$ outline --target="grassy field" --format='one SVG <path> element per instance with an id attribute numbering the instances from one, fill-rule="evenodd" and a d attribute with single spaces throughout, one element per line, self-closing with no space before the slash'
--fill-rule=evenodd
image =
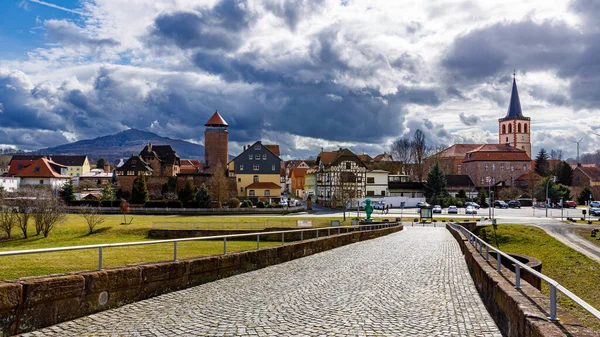
<path id="1" fill-rule="evenodd" d="M 590 304 L 596 308 L 600 308 L 600 293 L 597 289 L 600 278 L 600 264 L 599 264 L 556 240 L 542 230 L 536 227 L 520 225 L 497 225 L 497 236 L 500 249 L 505 252 L 521 254 L 534 257 L 542 261 L 542 273 L 554 279 Z M 600 330 L 600 322 L 577 305 L 559 293 L 559 304 L 568 310 L 588 326 Z M 476 235 L 482 236 L 482 231 L 486 231 L 487 242 L 496 245 L 496 240 L 491 226 L 477 228 Z M 549 286 L 542 281 L 542 291 L 549 295 Z"/>
<path id="2" fill-rule="evenodd" d="M 33 236 L 34 224 L 30 223 L 30 237 L 25 240 L 17 230 L 13 230 L 13 240 L 0 239 L 0 251 L 32 249 L 141 241 L 152 241 L 146 236 L 151 227 L 164 228 L 168 222 L 169 228 L 198 229 L 236 229 L 259 230 L 271 227 L 297 228 L 297 219 L 312 220 L 314 227 L 328 227 L 331 220 L 341 220 L 341 218 L 304 218 L 277 216 L 265 217 L 153 216 L 134 216 L 132 224 L 122 225 L 123 215 L 108 215 L 105 222 L 97 227 L 95 233 L 90 235 L 86 223 L 80 215 L 68 215 L 66 222 L 57 226 L 48 238 Z M 95 270 L 98 265 L 98 249 L 53 253 L 0 257 L 0 280 L 9 280 L 21 277 L 45 275 L 83 270 Z M 103 249 L 103 263 L 106 268 L 141 262 L 149 262 L 169 260 L 173 258 L 173 243 L 131 247 L 111 248 Z M 223 241 L 195 241 L 178 244 L 178 259 L 223 253 Z M 228 252 L 252 249 L 256 248 L 256 243 L 251 241 L 232 241 L 227 242 Z M 261 246 L 280 244 L 275 242 L 261 242 Z M 341 225 L 350 225 L 349 219 Z"/>
<path id="3" fill-rule="evenodd" d="M 577 218 L 575 222 L 564 220 L 563 222 L 574 224 L 583 224 L 592 226 L 593 225 L 600 225 L 600 220 L 592 218 L 591 222 L 593 223 L 589 224 L 588 223 L 587 217 L 585 221 L 581 220 L 579 219 L 581 218 Z"/>

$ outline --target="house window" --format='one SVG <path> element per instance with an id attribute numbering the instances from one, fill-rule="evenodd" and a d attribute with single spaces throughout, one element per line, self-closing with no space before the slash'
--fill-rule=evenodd
<path id="1" fill-rule="evenodd" d="M 240 192 L 243 192 L 244 190 L 244 189 L 242 186 L 240 189 Z"/>
<path id="2" fill-rule="evenodd" d="M 238 178 L 238 182 L 241 182 L 241 178 Z"/>
<path id="3" fill-rule="evenodd" d="M 265 196 L 270 196 L 270 190 L 265 190 L 264 193 Z"/>
<path id="4" fill-rule="evenodd" d="M 503 171 L 504 171 L 504 164 L 502 164 L 504 163 L 500 164 L 500 170 Z"/>
<path id="5" fill-rule="evenodd" d="M 253 175 L 253 182 L 259 182 L 259 176 L 255 175 L 254 177 Z"/>
<path id="6" fill-rule="evenodd" d="M 526 171 L 527 169 L 527 165 L 525 164 L 523 164 L 523 171 Z"/>
<path id="7" fill-rule="evenodd" d="M 485 178 L 481 177 L 481 182 L 482 186 L 484 183 L 484 179 Z"/>
<path id="8" fill-rule="evenodd" d="M 255 196 L 255 190 L 249 190 L 249 196 Z"/>
<path id="9" fill-rule="evenodd" d="M 44 180 L 43 182 L 43 180 L 39 180 L 39 184 L 42 185 L 43 185 Z"/>
<path id="10" fill-rule="evenodd" d="M 457 173 L 460 175 L 462 172 L 462 166 L 459 164 L 457 167 Z"/>
<path id="11" fill-rule="evenodd" d="M 275 171 L 276 167 L 276 166 L 274 163 L 272 166 L 272 171 Z"/>
<path id="12" fill-rule="evenodd" d="M 254 147 L 255 150 L 260 150 L 261 148 L 260 144 L 256 144 Z"/>
<path id="13" fill-rule="evenodd" d="M 375 177 L 367 177 L 367 183 L 375 183 L 374 178 Z"/>
<path id="14" fill-rule="evenodd" d="M 515 166 L 511 165 L 511 171 L 514 171 L 514 167 Z"/>
<path id="15" fill-rule="evenodd" d="M 253 158 L 253 154 L 249 154 L 249 160 L 252 160 Z"/>
<path id="16" fill-rule="evenodd" d="M 381 196 L 385 196 L 386 195 L 385 191 L 381 191 Z"/>
<path id="17" fill-rule="evenodd" d="M 492 163 L 492 170 L 495 171 L 496 167 L 495 163 Z"/>
<path id="18" fill-rule="evenodd" d="M 254 171 L 258 171 L 259 169 L 259 164 L 255 164 L 254 163 L 253 168 Z"/>
<path id="19" fill-rule="evenodd" d="M 80 171 L 80 168 L 77 168 L 77 171 Z"/>
<path id="20" fill-rule="evenodd" d="M 505 134 L 506 132 L 506 125 L 502 125 L 502 134 Z"/>
<path id="21" fill-rule="evenodd" d="M 36 168 L 35 166 L 34 172 L 39 172 L 40 171 L 40 167 L 38 165 Z"/>
<path id="22" fill-rule="evenodd" d="M 262 154 L 262 160 L 266 160 L 267 159 L 267 155 L 266 154 Z"/>
<path id="23" fill-rule="evenodd" d="M 241 171 L 245 170 L 244 169 L 244 165 L 242 164 L 240 164 L 239 169 Z"/>
<path id="24" fill-rule="evenodd" d="M 255 156 L 255 160 L 260 160 L 260 154 L 256 154 Z"/>
<path id="25" fill-rule="evenodd" d="M 527 124 L 524 124 L 524 133 L 527 133 Z"/>
<path id="26" fill-rule="evenodd" d="M 22 164 L 18 164 L 18 170 L 20 170 L 24 167 L 23 166 Z"/>
<path id="27" fill-rule="evenodd" d="M 517 128 L 518 133 L 521 133 L 521 125 L 519 122 Z"/>
<path id="28" fill-rule="evenodd" d="M 369 191 L 368 189 L 367 194 L 367 196 L 374 196 L 375 194 L 375 192 L 373 191 Z"/>
<path id="29" fill-rule="evenodd" d="M 351 163 L 350 162 L 346 162 L 346 166 L 345 164 L 347 170 L 351 169 Z"/>
<path id="30" fill-rule="evenodd" d="M 512 133 L 512 124 L 509 124 L 508 127 L 508 132 L 511 133 Z"/>
<path id="31" fill-rule="evenodd" d="M 489 167 L 489 165 L 487 162 L 485 165 L 485 171 L 488 171 Z"/>

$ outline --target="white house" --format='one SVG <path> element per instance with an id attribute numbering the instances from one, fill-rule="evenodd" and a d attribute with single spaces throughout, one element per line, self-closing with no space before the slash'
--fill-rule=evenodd
<path id="1" fill-rule="evenodd" d="M 388 187 L 388 171 L 380 170 L 369 170 L 366 174 L 366 197 L 375 196 L 389 196 Z"/>
<path id="2" fill-rule="evenodd" d="M 42 185 L 49 186 L 52 190 L 56 190 L 60 188 L 71 179 L 67 174 L 68 167 L 55 163 L 45 158 L 41 158 L 34 161 L 27 166 L 22 168 L 14 177 L 20 178 L 20 186 L 33 185 Z"/>

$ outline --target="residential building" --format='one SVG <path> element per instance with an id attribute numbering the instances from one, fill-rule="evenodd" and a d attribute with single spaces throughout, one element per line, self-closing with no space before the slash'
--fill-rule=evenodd
<path id="1" fill-rule="evenodd" d="M 447 185 L 447 190 L 449 194 L 456 197 L 461 190 L 464 191 L 468 198 L 475 198 L 478 192 L 474 184 L 469 175 L 464 174 L 462 175 L 446 175 Z"/>
<path id="2" fill-rule="evenodd" d="M 205 150 L 205 160 L 204 164 L 206 171 L 211 172 L 219 164 L 221 164 L 223 168 L 227 167 L 229 158 L 228 151 L 228 125 L 219 113 L 217 110 L 205 124 L 204 142 Z"/>
<path id="3" fill-rule="evenodd" d="M 473 151 L 468 152 L 463 164 L 465 174 L 469 175 L 471 179 L 477 187 L 482 187 L 490 185 L 495 186 L 516 186 L 516 179 L 531 170 L 531 161 L 525 150 L 506 145 L 486 144 Z"/>
<path id="4" fill-rule="evenodd" d="M 392 162 L 393 160 L 393 159 L 391 155 L 384 152 L 383 154 L 379 154 L 372 159 L 376 162 Z"/>
<path id="5" fill-rule="evenodd" d="M 112 172 L 106 172 L 102 169 L 94 168 L 89 172 L 78 177 L 73 179 L 74 184 L 77 186 L 85 182 L 89 185 L 101 186 L 108 183 L 110 184 L 112 182 L 113 174 Z"/>
<path id="6" fill-rule="evenodd" d="M 318 197 L 317 191 L 317 168 L 315 167 L 316 168 L 311 168 L 306 171 L 305 181 L 304 186 L 304 191 L 305 197 L 309 197 L 310 196 L 312 201 L 316 201 Z"/>
<path id="7" fill-rule="evenodd" d="M 308 168 L 303 168 L 297 167 L 292 169 L 290 177 L 291 181 L 291 194 L 295 197 L 300 198 L 304 198 L 305 179 Z"/>
<path id="8" fill-rule="evenodd" d="M 384 197 L 389 195 L 388 184 L 388 172 L 383 170 L 368 170 L 366 174 L 366 196 L 379 196 Z"/>
<path id="9" fill-rule="evenodd" d="M 229 176 L 235 178 L 236 182 L 238 199 L 242 200 L 247 199 L 256 200 L 262 197 L 268 198 L 272 201 L 278 201 L 281 197 L 281 158 L 274 153 L 279 153 L 279 149 L 278 145 L 263 145 L 261 141 L 258 141 L 252 145 L 244 148 L 243 152 L 228 163 Z"/>
<path id="10" fill-rule="evenodd" d="M 173 148 L 169 145 L 154 145 L 150 143 L 140 152 L 139 157 L 152 168 L 152 176 L 171 177 L 176 176 L 180 171 L 181 161 L 179 156 Z"/>
<path id="11" fill-rule="evenodd" d="M 84 155 L 14 155 L 11 159 L 9 165 L 8 175 L 11 176 L 15 175 L 24 168 L 41 158 L 45 158 L 60 165 L 67 167 L 67 175 L 73 177 L 77 177 L 90 171 L 91 167 L 88 157 Z"/>
<path id="12" fill-rule="evenodd" d="M 579 165 L 573 170 L 573 175 L 572 186 L 587 186 L 589 187 L 600 186 L 600 168 L 596 165 Z"/>
<path id="13" fill-rule="evenodd" d="M 153 169 L 150 164 L 144 160 L 139 156 L 132 155 L 124 164 L 116 168 L 117 176 L 134 176 L 136 177 L 140 175 L 151 176 L 153 175 Z"/>
<path id="14" fill-rule="evenodd" d="M 317 202 L 322 205 L 332 207 L 342 207 L 353 198 L 361 198 L 366 195 L 366 176 L 367 168 L 357 155 L 348 149 L 341 148 L 337 151 L 331 152 L 323 152 L 319 153 L 316 163 L 318 167 L 317 174 L 317 193 L 318 197 Z"/>
<path id="15" fill-rule="evenodd" d="M 19 171 L 15 176 L 20 178 L 20 186 L 31 185 L 41 185 L 50 187 L 53 190 L 57 190 L 60 188 L 72 178 L 67 175 L 67 167 L 56 163 L 49 160 L 43 157 L 32 162 L 26 167 Z"/>
<path id="16" fill-rule="evenodd" d="M 181 159 L 180 173 L 186 174 L 195 173 L 201 173 L 204 166 L 204 164 L 198 160 L 190 159 Z"/>
<path id="17" fill-rule="evenodd" d="M 395 175 L 388 175 L 388 184 L 389 196 L 394 197 L 420 198 L 424 197 L 424 182 L 413 182 L 409 180 L 409 175 Z"/>

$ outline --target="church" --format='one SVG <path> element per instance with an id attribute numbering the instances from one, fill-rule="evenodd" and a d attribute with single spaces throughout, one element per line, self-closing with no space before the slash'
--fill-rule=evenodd
<path id="1" fill-rule="evenodd" d="M 513 76 L 512 90 L 510 101 L 506 116 L 498 120 L 498 144 L 456 144 L 426 159 L 426 166 L 430 167 L 437 161 L 446 175 L 469 175 L 474 187 L 501 186 L 515 186 L 519 178 L 532 170 L 531 157 L 531 119 L 523 115 L 517 88 L 516 80 Z"/>

